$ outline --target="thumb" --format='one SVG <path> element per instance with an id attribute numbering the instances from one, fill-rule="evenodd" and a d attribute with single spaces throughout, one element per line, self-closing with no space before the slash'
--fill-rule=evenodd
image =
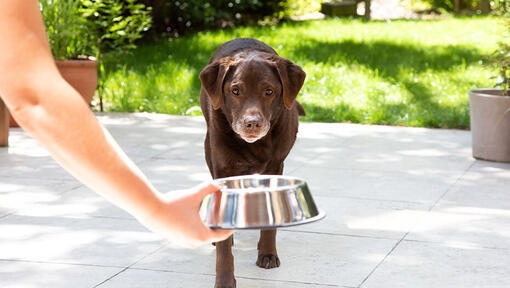
<path id="1" fill-rule="evenodd" d="M 222 241 L 226 239 L 231 236 L 234 232 L 234 230 L 225 230 L 209 229 L 211 237 L 212 242 L 217 242 Z"/>
<path id="2" fill-rule="evenodd" d="M 198 191 L 196 192 L 196 196 L 200 197 L 202 199 L 206 196 L 213 193 L 220 191 L 221 187 L 219 184 L 213 183 L 203 183 L 197 187 Z"/>

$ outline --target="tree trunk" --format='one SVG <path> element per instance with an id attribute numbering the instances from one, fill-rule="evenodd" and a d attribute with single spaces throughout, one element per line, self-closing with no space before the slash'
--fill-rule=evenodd
<path id="1" fill-rule="evenodd" d="M 455 0 L 454 3 L 454 11 L 455 13 L 459 13 L 460 12 L 461 0 Z"/>
<path id="2" fill-rule="evenodd" d="M 483 14 L 488 14 L 490 11 L 490 5 L 489 0 L 481 0 L 481 10 Z"/>
<path id="3" fill-rule="evenodd" d="M 9 126 L 9 113 L 2 99 L 0 99 L 0 147 L 4 147 L 8 146 Z"/>
<path id="4" fill-rule="evenodd" d="M 365 5 L 365 13 L 364 17 L 368 20 L 370 20 L 370 12 L 371 0 L 366 0 L 364 1 Z"/>

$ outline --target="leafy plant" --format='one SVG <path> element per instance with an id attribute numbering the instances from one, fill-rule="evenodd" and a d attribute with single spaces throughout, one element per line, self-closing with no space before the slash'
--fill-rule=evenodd
<path id="1" fill-rule="evenodd" d="M 142 33 L 146 31 L 151 27 L 152 19 L 150 14 L 152 8 L 136 2 L 136 0 L 81 0 L 83 6 L 80 11 L 87 23 L 87 27 L 88 31 L 92 36 L 95 45 L 100 53 L 105 53 L 114 50 L 121 53 L 136 48 L 135 41 L 142 37 Z"/>
<path id="2" fill-rule="evenodd" d="M 104 79 L 105 71 L 103 61 L 100 60 L 106 52 L 114 52 L 117 54 L 125 54 L 130 50 L 136 48 L 135 41 L 142 37 L 142 33 L 150 29 L 152 23 L 151 10 L 152 8 L 136 2 L 136 0 L 81 0 L 82 4 L 80 11 L 87 23 L 87 28 L 94 41 L 94 45 L 97 52 L 96 56 L 99 60 L 99 81 L 98 85 L 99 105 L 99 109 L 103 112 L 103 101 Z"/>
<path id="3" fill-rule="evenodd" d="M 498 70 L 498 76 L 491 77 L 496 79 L 496 83 L 495 87 L 502 87 L 503 91 L 503 95 L 507 95 L 508 90 L 510 89 L 510 43 L 500 42 L 497 51 L 492 54 L 488 59 L 492 66 Z M 510 34 L 510 20 L 507 23 L 508 30 L 506 34 Z"/>
<path id="4" fill-rule="evenodd" d="M 76 59 L 82 56 L 91 56 L 96 55 L 97 50 L 88 31 L 87 24 L 80 11 L 81 5 L 81 0 L 39 0 L 40 8 L 43 19 L 46 29 L 47 35 L 54 58 L 58 60 L 71 59 Z"/>

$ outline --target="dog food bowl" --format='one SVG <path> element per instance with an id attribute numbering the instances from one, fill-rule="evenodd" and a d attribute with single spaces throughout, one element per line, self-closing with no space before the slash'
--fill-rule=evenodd
<path id="1" fill-rule="evenodd" d="M 248 175 L 216 179 L 215 182 L 222 185 L 221 192 L 210 194 L 204 199 L 200 210 L 201 216 L 206 226 L 216 229 L 258 229 L 293 226 L 314 222 L 325 217 L 325 213 L 317 208 L 305 181 L 299 178 L 277 175 Z"/>

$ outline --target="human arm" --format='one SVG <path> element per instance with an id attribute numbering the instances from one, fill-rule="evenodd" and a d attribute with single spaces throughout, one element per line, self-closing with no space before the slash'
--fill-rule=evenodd
<path id="1" fill-rule="evenodd" d="M 37 0 L 0 0 L 0 94 L 16 121 L 48 150 L 57 162 L 80 181 L 116 205 L 129 212 L 150 229 L 164 236 L 180 240 L 190 246 L 195 246 L 205 242 L 214 242 L 227 238 L 233 232 L 207 229 L 200 220 L 198 213 L 200 202 L 206 194 L 217 191 L 218 187 L 212 184 L 191 189 L 186 192 L 159 194 L 133 162 L 126 156 L 107 131 L 103 129 L 78 93 L 62 78 L 55 65 L 43 26 Z"/>

